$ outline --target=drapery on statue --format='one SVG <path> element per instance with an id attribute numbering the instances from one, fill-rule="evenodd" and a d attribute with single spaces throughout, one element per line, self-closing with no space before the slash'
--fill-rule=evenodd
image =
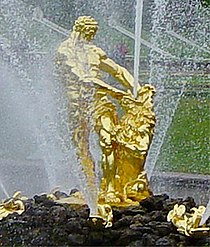
<path id="1" fill-rule="evenodd" d="M 152 85 L 146 85 L 142 86 L 138 85 L 136 99 L 132 93 L 134 82 L 133 76 L 124 68 L 117 64 L 107 56 L 104 51 L 91 43 L 95 35 L 98 28 L 97 22 L 91 16 L 81 16 L 76 20 L 70 35 L 58 48 L 55 60 L 61 82 L 65 83 L 66 91 L 69 102 L 69 126 L 72 136 L 72 141 L 76 149 L 77 155 L 87 179 L 87 186 L 94 186 L 95 175 L 94 174 L 94 162 L 90 152 L 89 140 L 89 136 L 91 132 L 97 133 L 102 154 L 101 160 L 102 176 L 98 200 L 101 203 L 108 203 L 111 205 L 131 205 L 149 196 L 151 192 L 149 190 L 148 183 L 144 169 L 144 164 L 148 149 L 152 139 L 155 122 L 155 118 L 152 108 L 152 97 L 155 91 Z M 102 72 L 109 73 L 124 89 L 118 89 L 103 81 L 102 76 Z"/>

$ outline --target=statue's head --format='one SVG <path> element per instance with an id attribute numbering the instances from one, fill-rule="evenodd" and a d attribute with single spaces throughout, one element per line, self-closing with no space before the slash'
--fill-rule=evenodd
<path id="1" fill-rule="evenodd" d="M 94 37 L 96 33 L 98 28 L 98 24 L 95 19 L 90 16 L 80 16 L 75 22 L 74 26 L 73 27 L 73 31 L 77 33 L 79 33 L 80 38 L 81 38 L 87 41 L 91 41 Z"/>

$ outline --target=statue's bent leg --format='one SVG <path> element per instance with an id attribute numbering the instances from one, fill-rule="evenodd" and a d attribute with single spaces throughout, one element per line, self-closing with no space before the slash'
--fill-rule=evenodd
<path id="1" fill-rule="evenodd" d="M 99 199 L 107 203 L 112 202 L 118 202 L 121 200 L 117 196 L 115 188 L 115 180 L 116 172 L 117 166 L 116 168 L 115 153 L 116 147 L 114 137 L 114 128 L 117 123 L 117 116 L 114 104 L 105 96 L 102 94 L 98 93 L 96 98 L 95 125 L 95 129 L 98 134 L 99 138 L 99 142 L 102 152 L 101 164 L 103 173 L 103 177 L 101 183 Z"/>
<path id="2" fill-rule="evenodd" d="M 90 152 L 89 145 L 89 137 L 90 131 L 88 127 L 88 125 L 85 119 L 80 118 L 78 125 L 79 126 L 75 128 L 72 139 L 76 150 L 76 154 L 81 165 L 81 166 L 86 178 L 88 189 L 96 188 L 95 187 L 95 181 L 96 183 L 95 174 L 95 170 L 94 166 L 95 166 L 93 159 Z"/>

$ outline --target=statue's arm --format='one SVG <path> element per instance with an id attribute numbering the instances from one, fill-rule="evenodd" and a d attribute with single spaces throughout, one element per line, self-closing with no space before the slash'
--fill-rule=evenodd
<path id="1" fill-rule="evenodd" d="M 118 100 L 120 100 L 125 96 L 131 95 L 129 93 L 119 89 L 115 88 L 101 80 L 97 78 L 92 78 L 84 77 L 86 78 L 81 78 L 84 84 L 85 83 L 94 83 L 97 88 L 98 86 L 98 90 L 101 92 L 107 93 L 109 95 L 114 98 Z"/>
<path id="2" fill-rule="evenodd" d="M 132 92 L 134 85 L 134 80 L 132 75 L 124 68 L 116 63 L 111 59 L 106 57 L 103 57 L 101 58 L 100 69 L 108 73 L 114 78 L 122 84 L 125 88 L 131 90 Z"/>

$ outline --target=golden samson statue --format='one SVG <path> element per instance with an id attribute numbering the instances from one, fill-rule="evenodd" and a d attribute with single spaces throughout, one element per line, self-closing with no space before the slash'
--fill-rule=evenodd
<path id="1" fill-rule="evenodd" d="M 76 20 L 71 33 L 69 37 L 58 47 L 55 60 L 59 76 L 66 89 L 66 93 L 68 98 L 69 124 L 73 143 L 76 149 L 77 155 L 87 180 L 87 186 L 94 186 L 95 174 L 95 163 L 90 151 L 89 137 L 92 132 L 96 133 L 99 139 L 100 148 L 102 152 L 101 161 L 102 176 L 98 198 L 99 203 L 107 203 L 110 205 L 123 206 L 135 204 L 147 197 L 151 194 L 144 168 L 145 159 L 152 139 L 155 122 L 155 116 L 153 111 L 152 98 L 155 91 L 153 86 L 147 84 L 143 86 L 138 85 L 137 90 L 137 98 L 132 93 L 134 82 L 133 76 L 127 70 L 110 59 L 103 50 L 92 44 L 92 41 L 98 29 L 98 24 L 91 16 L 81 16 Z M 103 80 L 103 73 L 107 73 L 122 86 L 118 89 Z"/>

